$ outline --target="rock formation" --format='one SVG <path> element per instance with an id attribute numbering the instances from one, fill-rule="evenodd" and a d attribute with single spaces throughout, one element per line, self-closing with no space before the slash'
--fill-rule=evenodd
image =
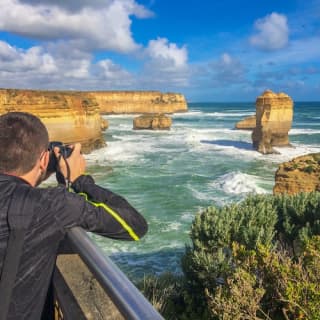
<path id="1" fill-rule="evenodd" d="M 141 113 L 168 113 L 183 112 L 187 111 L 187 105 L 184 95 L 173 93 L 163 93 L 156 91 L 98 91 L 96 92 L 89 92 L 96 100 L 100 108 L 102 114 L 118 114 Z"/>
<path id="2" fill-rule="evenodd" d="M 65 143 L 73 143 L 78 142 L 82 143 L 83 151 L 88 152 L 105 144 L 102 133 L 102 131 L 108 128 L 108 121 L 102 118 L 100 114 L 125 113 L 170 113 L 187 111 L 187 102 L 182 94 L 168 93 L 164 94 L 157 91 L 101 91 L 91 92 L 57 91 L 24 90 L 8 89 L 0 89 L 0 114 L 13 111 L 25 111 L 39 116 L 46 126 L 49 132 L 50 140 L 61 141 Z M 154 129 L 169 128 L 171 124 L 171 119 L 163 116 L 153 120 L 151 127 Z"/>
<path id="3" fill-rule="evenodd" d="M 240 120 L 240 121 L 236 123 L 235 127 L 236 129 L 247 130 L 253 130 L 256 126 L 256 115 L 251 116 L 244 118 L 246 119 Z"/>
<path id="4" fill-rule="evenodd" d="M 152 115 L 144 115 L 134 118 L 133 123 L 133 129 L 137 130 L 139 129 L 160 130 L 169 130 L 171 126 L 172 122 L 171 118 L 165 115 L 161 114 L 156 114 Z"/>
<path id="5" fill-rule="evenodd" d="M 101 117 L 99 113 L 98 105 L 94 98 L 90 97 L 87 93 L 75 92 L 25 90 L 5 89 L 0 89 L 0 114 L 15 111 L 22 111 L 31 113 L 41 118 L 41 119 L 48 129 L 50 141 L 60 141 L 71 144 L 77 142 L 82 143 L 82 151 L 88 152 L 105 144 L 102 134 L 101 127 Z"/>
<path id="6" fill-rule="evenodd" d="M 291 128 L 293 115 L 293 101 L 289 96 L 283 93 L 276 94 L 269 90 L 268 90 L 256 99 L 256 126 L 252 133 L 253 147 L 263 154 L 274 153 L 273 146 L 289 146 L 288 132 Z"/>
<path id="7" fill-rule="evenodd" d="M 298 157 L 290 161 L 281 164 L 276 172 L 275 177 L 275 185 L 273 189 L 274 194 L 283 193 L 291 194 L 295 194 L 301 192 L 305 192 L 320 191 L 320 153 L 316 153 Z"/>

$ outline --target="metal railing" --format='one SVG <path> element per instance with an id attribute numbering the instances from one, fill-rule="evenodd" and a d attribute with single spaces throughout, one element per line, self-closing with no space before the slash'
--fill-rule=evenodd
<path id="1" fill-rule="evenodd" d="M 73 227 L 67 234 L 67 241 L 73 250 L 74 253 L 77 253 L 92 273 L 95 278 L 113 302 L 113 303 L 126 320 L 159 320 L 163 318 L 142 294 L 124 274 L 94 243 L 82 228 L 78 227 Z"/>

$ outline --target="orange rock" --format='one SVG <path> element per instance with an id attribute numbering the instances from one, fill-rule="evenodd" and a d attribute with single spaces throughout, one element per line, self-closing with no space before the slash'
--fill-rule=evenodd
<path id="1" fill-rule="evenodd" d="M 156 91 L 95 91 L 97 92 L 89 92 L 96 100 L 99 105 L 102 114 L 120 114 L 143 113 L 167 113 L 184 112 L 188 109 L 185 97 L 181 94 L 173 93 L 163 93 Z"/>
<path id="2" fill-rule="evenodd" d="M 88 152 L 94 149 L 105 145 L 101 129 L 101 118 L 98 106 L 96 101 L 86 93 L 76 92 L 48 91 L 30 90 L 0 89 L 0 115 L 7 112 L 18 111 L 29 112 L 39 117 L 47 127 L 50 141 L 61 141 L 68 144 L 79 142 L 82 144 L 82 151 Z"/>
<path id="3" fill-rule="evenodd" d="M 293 116 L 293 101 L 289 96 L 283 93 L 276 94 L 269 90 L 268 90 L 256 99 L 256 126 L 252 133 L 253 147 L 260 152 L 264 154 L 270 153 L 274 153 L 273 146 L 289 146 L 288 132 L 291 128 Z"/>
<path id="4" fill-rule="evenodd" d="M 240 120 L 240 121 L 236 123 L 235 127 L 236 129 L 247 130 L 253 130 L 256 126 L 256 115 L 251 116 L 244 118 L 246 119 Z"/>
<path id="5" fill-rule="evenodd" d="M 71 144 L 77 142 L 82 143 L 83 149 L 86 153 L 105 144 L 102 133 L 108 126 L 107 120 L 101 118 L 101 113 L 170 113 L 187 111 L 187 104 L 183 95 L 172 93 L 163 93 L 156 91 L 107 91 L 85 92 L 63 91 L 24 90 L 8 89 L 0 89 L 0 114 L 13 111 L 23 111 L 32 113 L 40 117 L 48 129 L 50 140 L 60 141 Z M 153 121 L 152 128 L 155 129 L 170 127 L 168 118 L 162 117 Z"/>
<path id="6" fill-rule="evenodd" d="M 169 130 L 171 126 L 172 122 L 171 118 L 162 114 L 158 114 L 156 115 L 144 115 L 134 118 L 133 123 L 133 129 L 137 130 L 140 129 L 161 130 Z"/>
<path id="7" fill-rule="evenodd" d="M 297 157 L 290 161 L 281 164 L 276 172 L 275 177 L 275 185 L 273 189 L 273 193 L 276 194 L 280 193 L 295 194 L 301 192 L 305 192 L 320 191 L 320 153 L 315 154 L 311 154 L 304 156 Z"/>

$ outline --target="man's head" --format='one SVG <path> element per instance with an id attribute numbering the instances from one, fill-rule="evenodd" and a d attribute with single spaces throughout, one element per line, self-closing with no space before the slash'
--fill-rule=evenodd
<path id="1" fill-rule="evenodd" d="M 22 112 L 12 112 L 0 116 L 0 172 L 21 176 L 33 169 L 42 153 L 46 150 L 49 142 L 48 133 L 46 128 L 39 118 L 31 114 Z"/>

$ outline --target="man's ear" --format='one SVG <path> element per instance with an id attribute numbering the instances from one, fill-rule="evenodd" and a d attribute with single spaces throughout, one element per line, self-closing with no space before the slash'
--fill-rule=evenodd
<path id="1" fill-rule="evenodd" d="M 49 151 L 45 151 L 44 155 L 40 158 L 40 167 L 43 172 L 44 172 L 48 169 L 47 168 L 49 161 L 50 153 Z"/>

